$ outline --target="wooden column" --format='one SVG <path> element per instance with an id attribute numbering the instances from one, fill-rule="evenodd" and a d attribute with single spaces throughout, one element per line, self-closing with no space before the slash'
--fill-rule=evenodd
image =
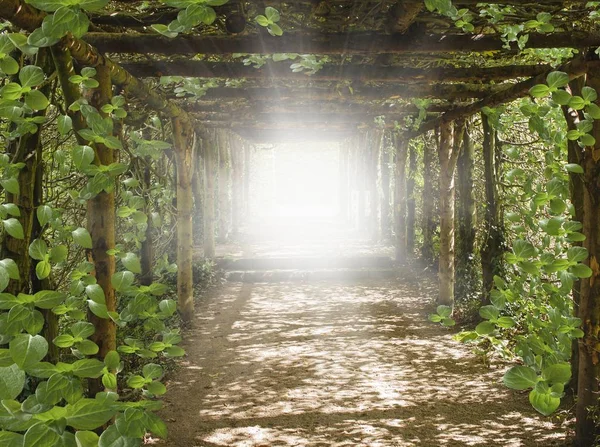
<path id="1" fill-rule="evenodd" d="M 400 134 L 395 134 L 395 152 L 394 209 L 396 261 L 401 262 L 406 261 L 406 167 L 408 140 L 404 139 Z"/>
<path id="2" fill-rule="evenodd" d="M 455 148 L 457 139 L 461 138 L 458 131 L 455 134 L 454 123 L 442 123 L 440 130 L 440 146 L 439 150 L 440 168 L 440 246 L 439 269 L 439 290 L 438 304 L 453 306 L 454 300 L 455 262 L 454 234 L 455 230 L 454 220 L 455 214 L 455 185 L 454 181 L 458 152 Z"/>
<path id="3" fill-rule="evenodd" d="M 369 196 L 369 208 L 370 212 L 369 217 L 369 224 L 370 234 L 372 241 L 378 241 L 380 237 L 379 210 L 380 199 L 379 198 L 379 181 L 378 176 L 379 172 L 378 168 L 379 162 L 379 156 L 381 149 L 382 130 L 376 130 L 370 133 L 369 150 L 368 154 L 369 158 L 368 169 L 369 173 L 368 178 L 369 182 L 368 186 Z"/>
<path id="4" fill-rule="evenodd" d="M 203 144 L 204 152 L 204 257 L 209 259 L 215 257 L 215 187 L 216 157 L 217 149 L 215 145 L 215 136 L 214 132 L 209 132 Z"/>
<path id="5" fill-rule="evenodd" d="M 102 191 L 87 202 L 87 227 L 92 239 L 92 249 L 88 251 L 88 257 L 93 262 L 97 283 L 103 289 L 107 311 L 112 312 L 117 311 L 117 301 L 115 291 L 110 280 L 117 269 L 114 255 L 109 255 L 107 251 L 114 249 L 116 236 L 115 221 L 115 197 L 114 192 L 108 193 Z M 95 333 L 89 338 L 99 346 L 98 358 L 103 359 L 107 353 L 116 349 L 116 326 L 112 320 L 98 317 L 90 311 L 87 318 L 96 328 Z M 102 106 L 110 102 L 112 95 L 112 87 L 109 70 L 104 66 L 98 66 L 95 78 L 99 83 L 98 88 L 89 91 L 88 102 L 99 110 Z M 113 150 L 101 144 L 96 144 L 94 148 L 96 155 L 95 164 L 107 166 L 115 161 Z M 101 381 L 92 381 L 90 386 L 92 394 L 102 390 Z"/>
<path id="6" fill-rule="evenodd" d="M 433 237 L 436 229 L 435 206 L 435 196 L 434 192 L 436 187 L 439 183 L 436 178 L 434 164 L 437 149 L 437 138 L 434 139 L 436 145 L 432 144 L 430 139 L 424 137 L 423 156 L 423 178 L 424 182 L 422 196 L 422 222 L 423 244 L 421 250 L 421 259 L 428 265 L 434 264 L 434 248 Z"/>
<path id="7" fill-rule="evenodd" d="M 499 171 L 497 152 L 500 148 L 496 148 L 496 134 L 489 122 L 487 115 L 481 114 L 483 137 L 483 148 L 484 174 L 486 205 L 485 210 L 484 241 L 481 250 L 481 255 L 483 286 L 483 304 L 489 304 L 489 295 L 494 286 L 493 277 L 501 272 L 502 264 L 504 236 L 502 214 L 498 200 L 498 189 Z"/>
<path id="8" fill-rule="evenodd" d="M 411 141 L 408 151 L 409 155 L 408 170 L 406 188 L 407 192 L 406 235 L 406 250 L 409 257 L 413 257 L 415 249 L 415 234 L 416 212 L 415 189 L 415 179 L 417 167 L 417 145 L 416 141 Z"/>
<path id="9" fill-rule="evenodd" d="M 339 201 L 340 217 L 343 222 L 347 222 L 349 215 L 349 201 L 350 203 L 349 195 L 350 191 L 349 182 L 349 152 L 348 145 L 340 142 L 338 151 L 339 167 Z"/>
<path id="10" fill-rule="evenodd" d="M 192 179 L 192 186 L 194 201 L 194 215 L 193 222 L 194 232 L 193 230 L 194 243 L 199 246 L 203 244 L 204 222 L 204 173 L 203 146 L 205 142 L 203 139 L 197 138 L 197 148 L 194 163 L 194 171 Z"/>
<path id="11" fill-rule="evenodd" d="M 381 186 L 380 221 L 380 229 L 382 240 L 386 241 L 391 239 L 390 210 L 391 185 L 390 178 L 390 156 L 388 134 L 384 134 L 382 138 L 382 145 L 380 155 L 380 170 Z"/>
<path id="12" fill-rule="evenodd" d="M 232 224 L 232 234 L 235 235 L 239 234 L 240 229 L 243 203 L 243 155 L 241 142 L 238 137 L 231 134 L 229 135 L 232 176 L 232 216 L 231 220 Z"/>
<path id="13" fill-rule="evenodd" d="M 600 390 L 600 342 L 599 338 L 600 330 L 600 121 L 594 121 L 593 135 L 596 139 L 595 147 L 585 147 L 583 154 L 583 159 L 581 163 L 584 171 L 583 178 L 583 233 L 586 237 L 583 245 L 588 251 L 589 258 L 585 261 L 592 271 L 591 277 L 582 279 L 580 285 L 579 312 L 578 316 L 582 321 L 584 336 L 579 342 L 579 360 L 578 385 L 576 411 L 576 445 L 580 447 L 595 445 L 595 441 L 600 434 L 600 430 L 597 423 L 597 417 L 599 406 L 598 402 Z M 596 73 L 590 72 L 587 79 L 587 85 L 600 93 L 600 78 Z"/>
<path id="14" fill-rule="evenodd" d="M 464 137 L 456 142 L 461 146 L 453 149 L 459 151 L 457 163 L 457 182 L 456 225 L 457 229 L 456 258 L 456 270 L 455 295 L 464 300 L 478 293 L 478 286 L 477 273 L 474 262 L 474 248 L 476 233 L 476 209 L 474 193 L 474 148 L 470 136 L 470 129 L 467 123 L 462 133 Z"/>
<path id="15" fill-rule="evenodd" d="M 244 151 L 243 179 L 243 187 L 244 215 L 247 220 L 250 216 L 250 186 L 251 164 L 251 148 L 248 143 L 244 143 L 243 151 Z"/>
<path id="16" fill-rule="evenodd" d="M 226 241 L 230 231 L 231 209 L 230 191 L 231 177 L 230 148 L 228 138 L 223 130 L 218 130 L 218 150 L 219 160 L 218 164 L 219 168 L 218 181 L 218 241 L 222 243 Z"/>
<path id="17" fill-rule="evenodd" d="M 177 119 L 172 119 L 174 147 L 177 173 L 177 259 L 178 273 L 177 278 L 178 306 L 181 317 L 184 322 L 189 324 L 192 320 L 194 315 L 193 280 L 192 268 L 193 258 L 193 228 L 192 224 L 193 208 L 193 201 L 192 178 L 195 160 L 195 135 L 194 130 Z"/>

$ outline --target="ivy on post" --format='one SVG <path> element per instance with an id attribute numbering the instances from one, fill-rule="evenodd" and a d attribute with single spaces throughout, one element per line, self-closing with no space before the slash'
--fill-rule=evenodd
<path id="1" fill-rule="evenodd" d="M 193 208 L 193 198 L 192 181 L 195 159 L 195 131 L 190 127 L 176 118 L 172 121 L 177 177 L 177 262 L 178 270 L 177 281 L 178 303 L 179 311 L 183 321 L 187 324 L 191 324 L 194 314 L 193 281 L 192 269 L 193 253 L 193 228 L 192 224 Z"/>
<path id="2" fill-rule="evenodd" d="M 455 277 L 454 250 L 454 202 L 455 190 L 454 177 L 458 155 L 457 146 L 454 139 L 460 139 L 460 130 L 462 126 L 457 126 L 451 121 L 442 123 L 440 127 L 440 145 L 439 149 L 440 171 L 440 244 L 439 267 L 439 290 L 438 304 L 452 307 L 454 303 L 454 287 Z"/>
<path id="3" fill-rule="evenodd" d="M 406 204 L 406 166 L 409 141 L 402 135 L 397 132 L 394 136 L 395 146 L 395 160 L 394 183 L 394 216 L 395 244 L 396 262 L 404 262 L 406 259 Z"/>

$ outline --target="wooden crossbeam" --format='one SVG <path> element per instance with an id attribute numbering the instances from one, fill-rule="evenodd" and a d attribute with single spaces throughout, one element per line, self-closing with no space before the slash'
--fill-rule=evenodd
<path id="1" fill-rule="evenodd" d="M 450 35 L 432 34 L 420 36 L 359 33 L 319 34 L 310 35 L 295 33 L 287 33 L 279 37 L 274 37 L 267 34 L 236 36 L 191 36 L 181 35 L 172 39 L 155 34 L 89 33 L 84 38 L 102 52 L 112 53 L 180 55 L 249 53 L 256 54 L 290 53 L 311 54 L 375 54 L 392 53 L 397 54 L 420 53 L 475 52 L 504 51 L 504 43 L 498 35 Z M 530 33 L 527 48 L 580 48 L 600 45 L 600 33 L 593 33 L 572 31 L 567 33 L 560 32 L 551 34 Z M 511 45 L 511 51 L 518 51 L 515 43 Z"/>
<path id="2" fill-rule="evenodd" d="M 220 87 L 208 89 L 205 95 L 200 98 L 201 101 L 237 101 L 244 100 L 273 103 L 284 101 L 349 101 L 353 102 L 366 101 L 379 101 L 399 99 L 422 98 L 437 98 L 451 100 L 455 100 L 475 98 L 484 98 L 513 84 L 504 83 L 496 85 L 479 85 L 461 84 L 431 85 L 415 84 L 411 85 L 405 84 L 389 85 L 382 87 L 362 86 L 354 88 L 346 87 L 335 88 L 309 87 L 302 89 L 286 87 L 273 87 L 269 88 L 253 87 L 246 88 Z"/>
<path id="3" fill-rule="evenodd" d="M 303 72 L 293 72 L 290 68 L 290 62 L 282 62 L 268 63 L 259 68 L 236 63 L 178 60 L 176 61 L 164 61 L 124 62 L 120 64 L 128 71 L 138 77 L 182 76 L 187 77 L 209 78 L 252 79 L 264 80 L 277 79 L 315 81 L 360 81 L 389 82 L 486 82 L 535 76 L 546 71 L 550 67 L 543 65 L 517 65 L 482 68 L 475 67 L 463 68 L 438 68 L 424 69 L 387 66 L 373 66 L 356 64 L 338 65 L 326 65 L 315 74 L 309 75 Z"/>
<path id="4" fill-rule="evenodd" d="M 475 114 L 485 107 L 493 107 L 513 101 L 518 98 L 526 96 L 531 88 L 536 85 L 545 83 L 547 74 L 551 71 L 562 71 L 568 74 L 570 79 L 574 79 L 583 75 L 590 70 L 596 70 L 600 68 L 600 61 L 589 61 L 580 55 L 570 61 L 554 69 L 518 83 L 501 91 L 495 93 L 479 101 L 463 106 L 455 108 L 445 113 L 434 119 L 426 121 L 421 125 L 417 131 L 406 133 L 407 138 L 413 138 L 436 128 L 443 124 Z"/>

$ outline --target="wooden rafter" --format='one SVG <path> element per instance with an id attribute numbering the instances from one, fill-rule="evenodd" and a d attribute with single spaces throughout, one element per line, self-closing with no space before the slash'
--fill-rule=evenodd
<path id="1" fill-rule="evenodd" d="M 359 33 L 321 34 L 312 35 L 293 33 L 287 33 L 280 37 L 274 37 L 264 34 L 249 36 L 179 36 L 172 39 L 155 34 L 88 33 L 84 38 L 102 52 L 111 53 L 180 55 L 245 53 L 253 54 L 295 53 L 308 54 L 376 54 L 391 53 L 395 54 L 418 53 L 475 52 L 505 51 L 504 43 L 498 35 L 426 35 L 420 36 Z M 600 46 L 600 33 L 575 32 L 544 34 L 530 33 L 527 48 L 577 48 Z M 518 50 L 515 43 L 510 45 L 513 51 Z"/>

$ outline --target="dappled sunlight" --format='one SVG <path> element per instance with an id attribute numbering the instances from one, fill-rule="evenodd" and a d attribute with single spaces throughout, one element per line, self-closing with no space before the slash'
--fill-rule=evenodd
<path id="1" fill-rule="evenodd" d="M 427 321 L 425 312 L 434 300 L 432 279 L 418 276 L 405 269 L 398 274 L 407 280 L 370 281 L 333 283 L 228 284 L 221 294 L 204 302 L 198 313 L 197 327 L 187 339 L 189 359 L 165 399 L 165 413 L 173 416 L 178 434 L 185 437 L 172 442 L 172 446 L 233 446 L 237 447 L 294 446 L 541 446 L 562 445 L 565 430 L 534 412 L 527 402 L 527 395 L 512 392 L 500 384 L 504 366 L 488 369 L 464 346 L 452 340 L 450 332 Z"/>

